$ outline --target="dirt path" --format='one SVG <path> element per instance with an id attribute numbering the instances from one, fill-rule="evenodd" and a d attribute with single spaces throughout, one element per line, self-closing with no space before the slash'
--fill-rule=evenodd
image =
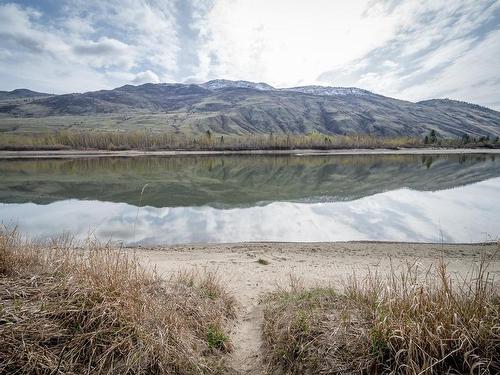
<path id="1" fill-rule="evenodd" d="M 489 270 L 500 280 L 500 252 L 495 245 L 453 245 L 386 243 L 322 243 L 304 244 L 282 243 L 251 243 L 245 244 L 177 246 L 146 249 L 138 249 L 137 254 L 145 264 L 156 267 L 157 271 L 166 276 L 180 270 L 216 271 L 230 291 L 237 298 L 239 306 L 237 318 L 232 326 L 231 337 L 234 349 L 228 361 L 235 374 L 263 374 L 261 355 L 261 340 L 262 308 L 259 304 L 260 297 L 275 289 L 277 285 L 287 286 L 291 276 L 299 277 L 305 285 L 329 284 L 335 286 L 340 286 L 342 281 L 356 271 L 357 276 L 361 277 L 368 267 L 382 273 L 388 271 L 391 266 L 397 267 L 403 263 L 410 261 L 418 262 L 422 267 L 427 267 L 443 256 L 451 273 L 466 273 L 472 265 L 480 260 L 482 254 L 494 254 Z M 270 263 L 266 264 L 258 263 L 259 258 Z"/>
<path id="2" fill-rule="evenodd" d="M 262 342 L 261 337 L 261 328 L 263 321 L 263 308 L 256 302 L 251 305 L 243 308 L 234 324 L 231 337 L 234 347 L 229 360 L 230 367 L 234 369 L 237 374 L 250 374 L 254 375 L 262 374 L 261 347 Z"/>

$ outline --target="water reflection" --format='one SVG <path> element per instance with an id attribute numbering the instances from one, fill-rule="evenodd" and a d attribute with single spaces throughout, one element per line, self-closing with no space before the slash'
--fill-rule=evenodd
<path id="1" fill-rule="evenodd" d="M 348 155 L 344 156 L 225 156 L 117 158 L 60 160 L 32 160 L 0 161 L 0 203 L 19 203 L 30 202 L 45 204 L 68 199 L 81 199 L 125 203 L 138 206 L 143 185 L 148 184 L 141 204 L 155 207 L 202 206 L 233 208 L 279 201 L 310 202 L 352 200 L 383 192 L 406 188 L 422 191 L 434 191 L 465 185 L 500 176 L 500 161 L 493 155 Z"/>
<path id="2" fill-rule="evenodd" d="M 500 237 L 500 177 L 465 186 L 434 192 L 399 189 L 361 198 L 356 200 L 318 203 L 274 202 L 267 205 L 224 209 L 207 206 L 171 207 L 157 208 L 148 206 L 139 208 L 125 203 L 77 200 L 66 200 L 43 205 L 31 203 L 13 204 L 0 204 L 0 219 L 5 223 L 18 223 L 21 230 L 38 237 L 49 236 L 62 231 L 70 231 L 83 239 L 91 233 L 102 239 L 121 240 L 129 244 L 139 243 L 146 244 L 207 242 L 274 241 L 323 241 L 378 240 L 427 242 L 476 242 Z"/>

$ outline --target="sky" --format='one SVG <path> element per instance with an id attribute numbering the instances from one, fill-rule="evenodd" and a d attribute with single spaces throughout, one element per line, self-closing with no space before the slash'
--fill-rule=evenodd
<path id="1" fill-rule="evenodd" d="M 218 78 L 265 82 L 278 88 L 305 85 L 352 86 L 370 90 L 383 95 L 414 101 L 436 98 L 449 98 L 480 104 L 500 111 L 500 1 L 490 0 L 105 0 L 0 0 L 0 90 L 23 88 L 52 93 L 80 92 L 117 87 L 126 84 L 173 82 L 198 83 Z"/>

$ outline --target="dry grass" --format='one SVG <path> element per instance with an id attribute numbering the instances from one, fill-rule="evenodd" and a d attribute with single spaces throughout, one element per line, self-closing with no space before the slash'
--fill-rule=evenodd
<path id="1" fill-rule="evenodd" d="M 295 286 L 287 290 L 281 290 L 266 298 L 265 303 L 263 333 L 263 337 L 265 348 L 264 353 L 269 373 L 276 374 L 317 374 L 340 373 L 350 374 L 357 371 L 360 367 L 361 357 L 353 363 L 352 358 L 365 350 L 369 340 L 366 335 L 368 323 L 360 314 L 359 310 L 349 304 L 345 297 L 337 294 L 332 288 L 319 288 L 307 290 L 299 286 Z"/>
<path id="2" fill-rule="evenodd" d="M 194 374 L 221 373 L 225 370 L 224 353 L 230 349 L 225 328 L 229 319 L 234 316 L 234 300 L 226 293 L 215 275 L 179 274 L 166 281 L 141 267 L 133 256 L 92 242 L 87 243 L 83 248 L 75 247 L 68 238 L 60 238 L 44 246 L 23 241 L 17 233 L 0 231 L 0 374 Z M 214 332 L 219 335 L 214 346 Z"/>
<path id="3" fill-rule="evenodd" d="M 329 150 L 336 149 L 385 148 L 389 149 L 402 148 L 435 147 L 460 148 L 500 148 L 498 141 L 491 141 L 475 140 L 465 143 L 459 138 L 448 139 L 440 138 L 433 143 L 425 143 L 424 138 L 407 136 L 391 137 L 381 137 L 363 134 L 329 135 L 319 133 L 299 134 L 248 134 L 244 135 L 203 133 L 194 135 L 178 134 L 163 132 L 141 131 L 109 131 L 90 130 L 86 131 L 65 131 L 34 133 L 4 133 L 0 141 L 0 150 L 65 150 L 70 149 L 87 150 L 91 149 L 106 150 L 225 150 L 229 151 L 252 150 L 279 150 L 308 149 Z"/>
<path id="4" fill-rule="evenodd" d="M 73 149 L 128 150 L 132 149 L 147 150 L 275 150 L 302 149 L 332 149 L 417 147 L 424 146 L 422 139 L 408 137 L 377 137 L 363 134 L 345 135 L 325 135 L 317 133 L 304 135 L 296 134 L 262 135 L 219 135 L 205 134 L 190 136 L 158 132 L 134 131 L 129 132 L 81 131 L 76 132 L 60 131 L 61 132 L 34 134 L 4 134 L 0 143 L 0 149 L 7 150 L 34 150 Z"/>
<path id="5" fill-rule="evenodd" d="M 288 374 L 346 374 L 359 373 L 384 374 L 500 374 L 500 300 L 498 287 L 487 270 L 487 261 L 481 261 L 466 277 L 450 276 L 443 261 L 429 269 L 421 270 L 415 263 L 402 270 L 392 269 L 388 277 L 370 273 L 361 281 L 354 277 L 347 281 L 344 292 L 338 293 L 330 288 L 305 289 L 296 282 L 289 289 L 276 291 L 265 299 L 264 331 L 263 335 L 267 356 L 266 360 L 271 373 Z"/>

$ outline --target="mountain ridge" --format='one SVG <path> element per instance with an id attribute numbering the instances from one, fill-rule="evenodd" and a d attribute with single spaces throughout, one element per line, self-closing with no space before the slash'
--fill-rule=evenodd
<path id="1" fill-rule="evenodd" d="M 29 89 L 23 88 L 20 88 L 9 91 L 0 91 L 0 100 L 13 99 L 23 99 L 28 98 L 43 97 L 52 96 L 53 94 L 44 93 L 40 92 L 33 91 Z"/>
<path id="2" fill-rule="evenodd" d="M 325 134 L 368 134 L 378 136 L 421 136 L 434 129 L 444 137 L 461 137 L 465 133 L 475 136 L 500 136 L 500 112 L 473 104 L 445 99 L 432 99 L 414 103 L 384 96 L 356 87 L 306 86 L 286 88 L 275 88 L 263 82 L 213 80 L 200 84 L 168 83 L 133 85 L 126 85 L 113 89 L 70 94 L 54 95 L 26 91 L 26 97 L 22 98 L 22 90 L 15 93 L 17 101 L 0 99 L 0 129 L 14 123 L 24 126 L 21 120 L 38 119 L 43 122 L 54 118 L 63 119 L 68 116 L 78 117 L 81 122 L 88 122 L 94 118 L 106 117 L 112 129 L 137 126 L 170 132 L 190 134 L 199 134 L 209 130 L 215 134 L 304 134 L 314 132 Z"/>

